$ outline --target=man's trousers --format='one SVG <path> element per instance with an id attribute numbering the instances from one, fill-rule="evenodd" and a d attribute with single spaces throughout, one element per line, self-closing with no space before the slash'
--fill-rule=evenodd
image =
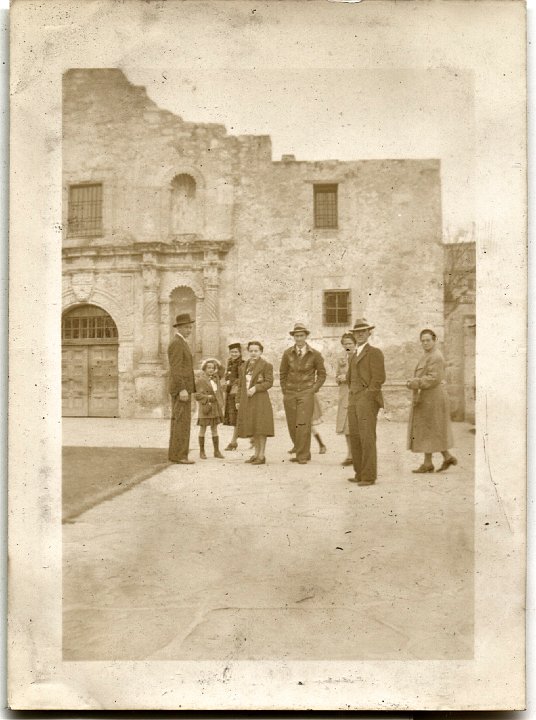
<path id="1" fill-rule="evenodd" d="M 189 450 L 191 419 L 191 396 L 185 401 L 181 401 L 178 394 L 172 397 L 172 412 L 170 430 L 169 452 L 168 457 L 171 462 L 187 459 Z"/>
<path id="2" fill-rule="evenodd" d="M 289 433 L 294 445 L 297 460 L 310 460 L 311 456 L 311 427 L 314 405 L 314 391 L 312 389 L 298 392 L 289 392 L 284 395 L 284 405 Z"/>
<path id="3" fill-rule="evenodd" d="M 376 425 L 379 407 L 374 397 L 365 391 L 354 395 L 350 394 L 349 398 L 348 411 L 349 432 L 355 476 L 364 482 L 375 482 L 377 477 Z"/>

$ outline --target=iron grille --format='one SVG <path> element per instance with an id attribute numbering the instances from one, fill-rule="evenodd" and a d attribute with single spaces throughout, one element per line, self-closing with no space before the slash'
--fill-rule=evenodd
<path id="1" fill-rule="evenodd" d="M 87 236 L 92 236 L 102 234 L 102 184 L 70 185 L 69 194 L 68 229 L 70 235 Z"/>
<path id="2" fill-rule="evenodd" d="M 337 184 L 329 185 L 314 185 L 314 220 L 316 228 L 338 228 Z"/>
<path id="3" fill-rule="evenodd" d="M 117 328 L 112 318 L 105 312 L 95 307 L 89 307 L 72 311 L 62 319 L 62 341 L 84 341 L 117 342 L 118 334 Z"/>
<path id="4" fill-rule="evenodd" d="M 341 326 L 346 326 L 350 324 L 351 312 L 350 290 L 328 290 L 324 292 L 324 325 Z"/>

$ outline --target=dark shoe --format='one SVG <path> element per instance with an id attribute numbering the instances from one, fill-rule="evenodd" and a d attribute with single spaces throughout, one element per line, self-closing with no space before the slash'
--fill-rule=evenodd
<path id="1" fill-rule="evenodd" d="M 252 456 L 246 460 L 245 459 L 245 463 L 252 463 L 257 459 L 255 455 Z"/>
<path id="2" fill-rule="evenodd" d="M 205 438 L 203 437 L 199 437 L 200 457 L 200 459 L 207 459 L 207 457 L 205 453 Z"/>
<path id="3" fill-rule="evenodd" d="M 360 480 L 357 484 L 362 487 L 363 486 L 375 485 L 375 481 L 373 480 L 368 481 L 366 480 Z"/>
<path id="4" fill-rule="evenodd" d="M 212 438 L 214 450 L 214 457 L 220 459 L 224 459 L 224 457 L 221 453 L 219 449 L 219 437 L 217 436 L 213 436 Z"/>
<path id="5" fill-rule="evenodd" d="M 350 482 L 357 483 L 361 482 L 359 477 L 355 476 L 351 478 L 348 478 L 346 479 Z"/>
<path id="6" fill-rule="evenodd" d="M 415 469 L 412 470 L 412 473 L 417 473 L 415 474 L 421 473 L 425 473 L 434 472 L 434 466 L 432 465 L 426 465 L 422 464 L 419 468 Z"/>
<path id="7" fill-rule="evenodd" d="M 174 460 L 175 464 L 195 464 L 195 461 L 194 461 L 187 458 L 175 461 Z"/>
<path id="8" fill-rule="evenodd" d="M 301 459 L 297 461 L 299 465 L 300 464 L 307 464 L 308 462 L 307 460 Z"/>
<path id="9" fill-rule="evenodd" d="M 232 451 L 236 450 L 238 446 L 237 443 L 238 442 L 230 442 L 226 448 L 225 447 L 225 451 Z"/>
<path id="10" fill-rule="evenodd" d="M 288 454 L 295 454 L 296 450 L 295 451 L 295 447 L 291 448 L 288 452 Z"/>
<path id="11" fill-rule="evenodd" d="M 327 450 L 327 447 L 323 444 L 320 445 L 319 454 L 326 454 Z"/>
<path id="12" fill-rule="evenodd" d="M 298 463 L 299 461 L 297 457 L 292 457 L 294 458 L 290 458 L 290 462 L 294 463 Z"/>
<path id="13" fill-rule="evenodd" d="M 440 468 L 438 468 L 437 472 L 441 472 L 447 469 L 448 469 L 449 466 L 453 465 L 453 466 L 457 465 L 457 459 L 453 456 L 452 456 L 445 460 L 444 459 Z"/>
<path id="14" fill-rule="evenodd" d="M 353 465 L 353 461 L 351 458 L 347 458 L 340 464 L 344 467 L 350 466 Z"/>
<path id="15" fill-rule="evenodd" d="M 253 465 L 259 465 L 266 464 L 266 462 L 265 457 L 261 458 L 257 458 L 250 463 Z"/>

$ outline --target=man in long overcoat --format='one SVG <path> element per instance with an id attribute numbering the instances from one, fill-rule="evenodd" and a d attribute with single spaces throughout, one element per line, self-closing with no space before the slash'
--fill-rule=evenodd
<path id="1" fill-rule="evenodd" d="M 355 477 L 348 479 L 360 486 L 374 485 L 377 477 L 376 427 L 378 410 L 384 406 L 381 388 L 385 380 L 384 357 L 381 350 L 370 345 L 369 340 L 373 327 L 364 318 L 360 318 L 354 324 L 353 333 L 357 343 L 357 349 L 350 359 L 347 377 L 349 391 L 348 410 L 349 431 Z"/>
<path id="2" fill-rule="evenodd" d="M 290 461 L 305 464 L 311 459 L 310 445 L 311 441 L 311 429 L 314 406 L 314 395 L 324 383 L 326 378 L 326 372 L 323 358 L 321 353 L 311 347 L 306 341 L 310 332 L 302 323 L 296 323 L 294 329 L 289 334 L 293 337 L 295 344 L 284 352 L 282 358 L 280 366 L 280 384 L 283 394 L 284 406 L 289 433 L 293 443 L 293 451 L 297 455 Z"/>
<path id="3" fill-rule="evenodd" d="M 171 462 L 182 464 L 194 464 L 193 460 L 188 459 L 191 422 L 191 397 L 195 390 L 195 384 L 193 368 L 193 358 L 187 339 L 191 335 L 194 322 L 188 313 L 178 314 L 173 326 L 177 331 L 168 348 L 169 370 L 169 391 L 171 396 L 172 408 L 169 449 L 168 457 Z"/>

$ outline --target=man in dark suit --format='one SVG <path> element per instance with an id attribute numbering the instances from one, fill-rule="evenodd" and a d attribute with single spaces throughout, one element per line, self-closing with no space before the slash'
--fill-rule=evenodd
<path id="1" fill-rule="evenodd" d="M 172 402 L 170 437 L 168 458 L 172 462 L 180 464 L 194 464 L 193 460 L 188 460 L 191 420 L 191 397 L 195 390 L 192 354 L 186 339 L 191 335 L 194 322 L 188 313 L 178 314 L 175 323 L 176 333 L 168 348 L 169 371 L 169 390 Z"/>
<path id="2" fill-rule="evenodd" d="M 311 442 L 311 428 L 314 405 L 314 395 L 324 383 L 326 378 L 326 372 L 322 355 L 305 341 L 311 332 L 302 324 L 298 322 L 290 333 L 296 343 L 284 352 L 282 358 L 280 366 L 280 384 L 283 395 L 284 407 L 289 431 L 293 444 L 292 452 L 297 456 L 290 461 L 305 465 L 311 458 L 310 446 Z"/>
<path id="3" fill-rule="evenodd" d="M 373 326 L 368 324 L 364 318 L 358 318 L 354 324 L 353 333 L 357 343 L 357 348 L 350 361 L 347 377 L 349 391 L 348 412 L 349 430 L 355 476 L 349 480 L 361 486 L 373 485 L 376 481 L 377 473 L 376 428 L 378 409 L 384 406 L 381 388 L 385 380 L 384 357 L 382 351 L 368 344 Z"/>

